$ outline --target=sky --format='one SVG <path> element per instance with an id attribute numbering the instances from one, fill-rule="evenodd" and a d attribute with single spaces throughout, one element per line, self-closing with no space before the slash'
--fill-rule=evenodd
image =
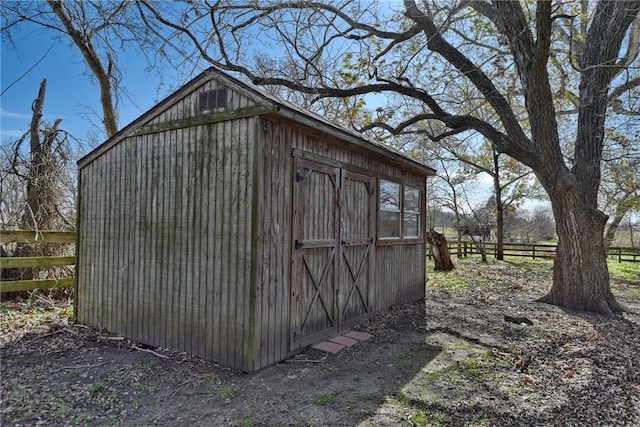
<path id="1" fill-rule="evenodd" d="M 28 128 L 31 117 L 31 105 L 37 96 L 41 80 L 48 79 L 43 119 L 51 123 L 58 118 L 63 118 L 61 128 L 80 139 L 86 139 L 88 134 L 100 132 L 98 144 L 104 141 L 104 133 L 101 123 L 101 110 L 99 104 L 99 87 L 88 74 L 81 55 L 77 47 L 64 40 L 53 40 L 50 33 L 34 30 L 23 32 L 20 38 L 15 39 L 15 46 L 3 37 L 0 48 L 0 135 L 2 143 L 19 138 Z M 144 71 L 147 65 L 143 58 L 135 55 L 123 55 L 124 61 L 121 66 L 124 75 L 122 85 L 126 92 L 119 103 L 119 128 L 124 127 L 170 93 L 190 79 L 192 70 L 166 70 L 164 86 L 157 74 Z"/>

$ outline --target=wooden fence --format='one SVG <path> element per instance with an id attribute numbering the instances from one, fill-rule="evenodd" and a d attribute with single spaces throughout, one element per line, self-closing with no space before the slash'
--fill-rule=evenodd
<path id="1" fill-rule="evenodd" d="M 44 231 L 0 230 L 0 243 L 29 243 L 33 244 L 46 243 L 67 244 L 76 242 L 76 232 Z M 75 256 L 39 256 L 35 257 L 0 257 L 0 269 L 48 267 L 54 267 L 74 265 L 76 261 Z M 17 292 L 38 289 L 65 288 L 74 286 L 75 278 L 56 278 L 25 280 L 0 281 L 0 293 L 11 292 Z"/>
<path id="2" fill-rule="evenodd" d="M 526 257 L 534 259 L 539 258 L 544 258 L 551 259 L 555 257 L 556 244 L 537 244 L 515 243 L 504 243 L 503 251 L 504 257 Z M 626 247 L 609 247 L 608 258 L 617 260 L 619 262 L 640 262 L 640 248 Z M 481 254 L 479 247 L 475 243 L 468 241 L 460 243 L 460 255 L 464 257 L 475 254 Z M 497 243 L 493 242 L 486 242 L 485 245 L 487 256 L 495 256 L 497 249 Z M 458 242 L 448 242 L 449 249 L 452 256 L 458 256 Z"/>
<path id="3" fill-rule="evenodd" d="M 0 230 L 0 243 L 54 243 L 67 244 L 76 242 L 76 232 L 44 231 Z M 51 267 L 75 265 L 76 260 L 75 256 L 63 256 L 49 257 L 44 256 L 40 257 L 0 257 L 0 269 L 19 268 Z M 50 278 L 48 279 L 18 280 L 12 281 L 0 281 L 0 293 L 25 291 L 29 290 L 74 287 L 75 278 Z M 552 258 L 555 256 L 556 245 L 549 244 L 504 243 L 504 257 Z M 640 262 L 640 248 L 624 247 L 610 247 L 608 256 L 620 262 Z M 460 243 L 460 256 L 466 257 L 475 254 L 480 254 L 480 249 L 472 242 L 466 241 Z M 485 242 L 487 256 L 495 256 L 497 243 L 493 242 Z M 448 246 L 452 256 L 458 256 L 458 242 L 449 242 Z M 431 258 L 431 250 L 428 254 Z"/>

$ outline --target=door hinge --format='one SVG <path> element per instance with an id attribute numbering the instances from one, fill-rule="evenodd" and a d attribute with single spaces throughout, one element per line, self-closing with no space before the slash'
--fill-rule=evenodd
<path id="1" fill-rule="evenodd" d="M 311 170 L 305 168 L 303 172 L 297 171 L 296 174 L 296 182 L 300 182 L 305 180 L 308 179 L 311 173 Z"/>
<path id="2" fill-rule="evenodd" d="M 294 245 L 295 249 L 299 249 L 303 247 L 304 245 L 304 243 L 298 240 L 295 240 Z"/>

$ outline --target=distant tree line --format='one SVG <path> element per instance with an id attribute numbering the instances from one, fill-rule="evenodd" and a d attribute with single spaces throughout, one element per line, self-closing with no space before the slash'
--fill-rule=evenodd
<path id="1" fill-rule="evenodd" d="M 513 242 L 522 242 L 529 243 L 556 240 L 554 219 L 548 207 L 541 206 L 530 209 L 520 208 L 505 215 L 504 222 L 504 239 L 506 243 Z M 475 215 L 465 213 L 461 214 L 460 235 L 466 240 L 473 236 L 483 237 L 490 241 L 496 241 L 496 225 L 489 212 L 484 216 L 485 220 L 479 222 Z M 427 215 L 429 228 L 444 232 L 450 240 L 456 240 L 458 232 L 458 227 L 455 213 L 445 209 L 432 208 L 428 209 Z"/>

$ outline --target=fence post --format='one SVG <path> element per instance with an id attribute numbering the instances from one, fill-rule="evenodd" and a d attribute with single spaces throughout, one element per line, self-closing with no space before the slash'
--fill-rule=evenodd
<path id="1" fill-rule="evenodd" d="M 618 249 L 618 262 L 621 263 L 622 261 L 622 249 L 620 246 Z"/>
<path id="2" fill-rule="evenodd" d="M 532 246 L 532 257 L 535 261 L 536 255 L 535 248 L 535 244 L 533 245 Z"/>

